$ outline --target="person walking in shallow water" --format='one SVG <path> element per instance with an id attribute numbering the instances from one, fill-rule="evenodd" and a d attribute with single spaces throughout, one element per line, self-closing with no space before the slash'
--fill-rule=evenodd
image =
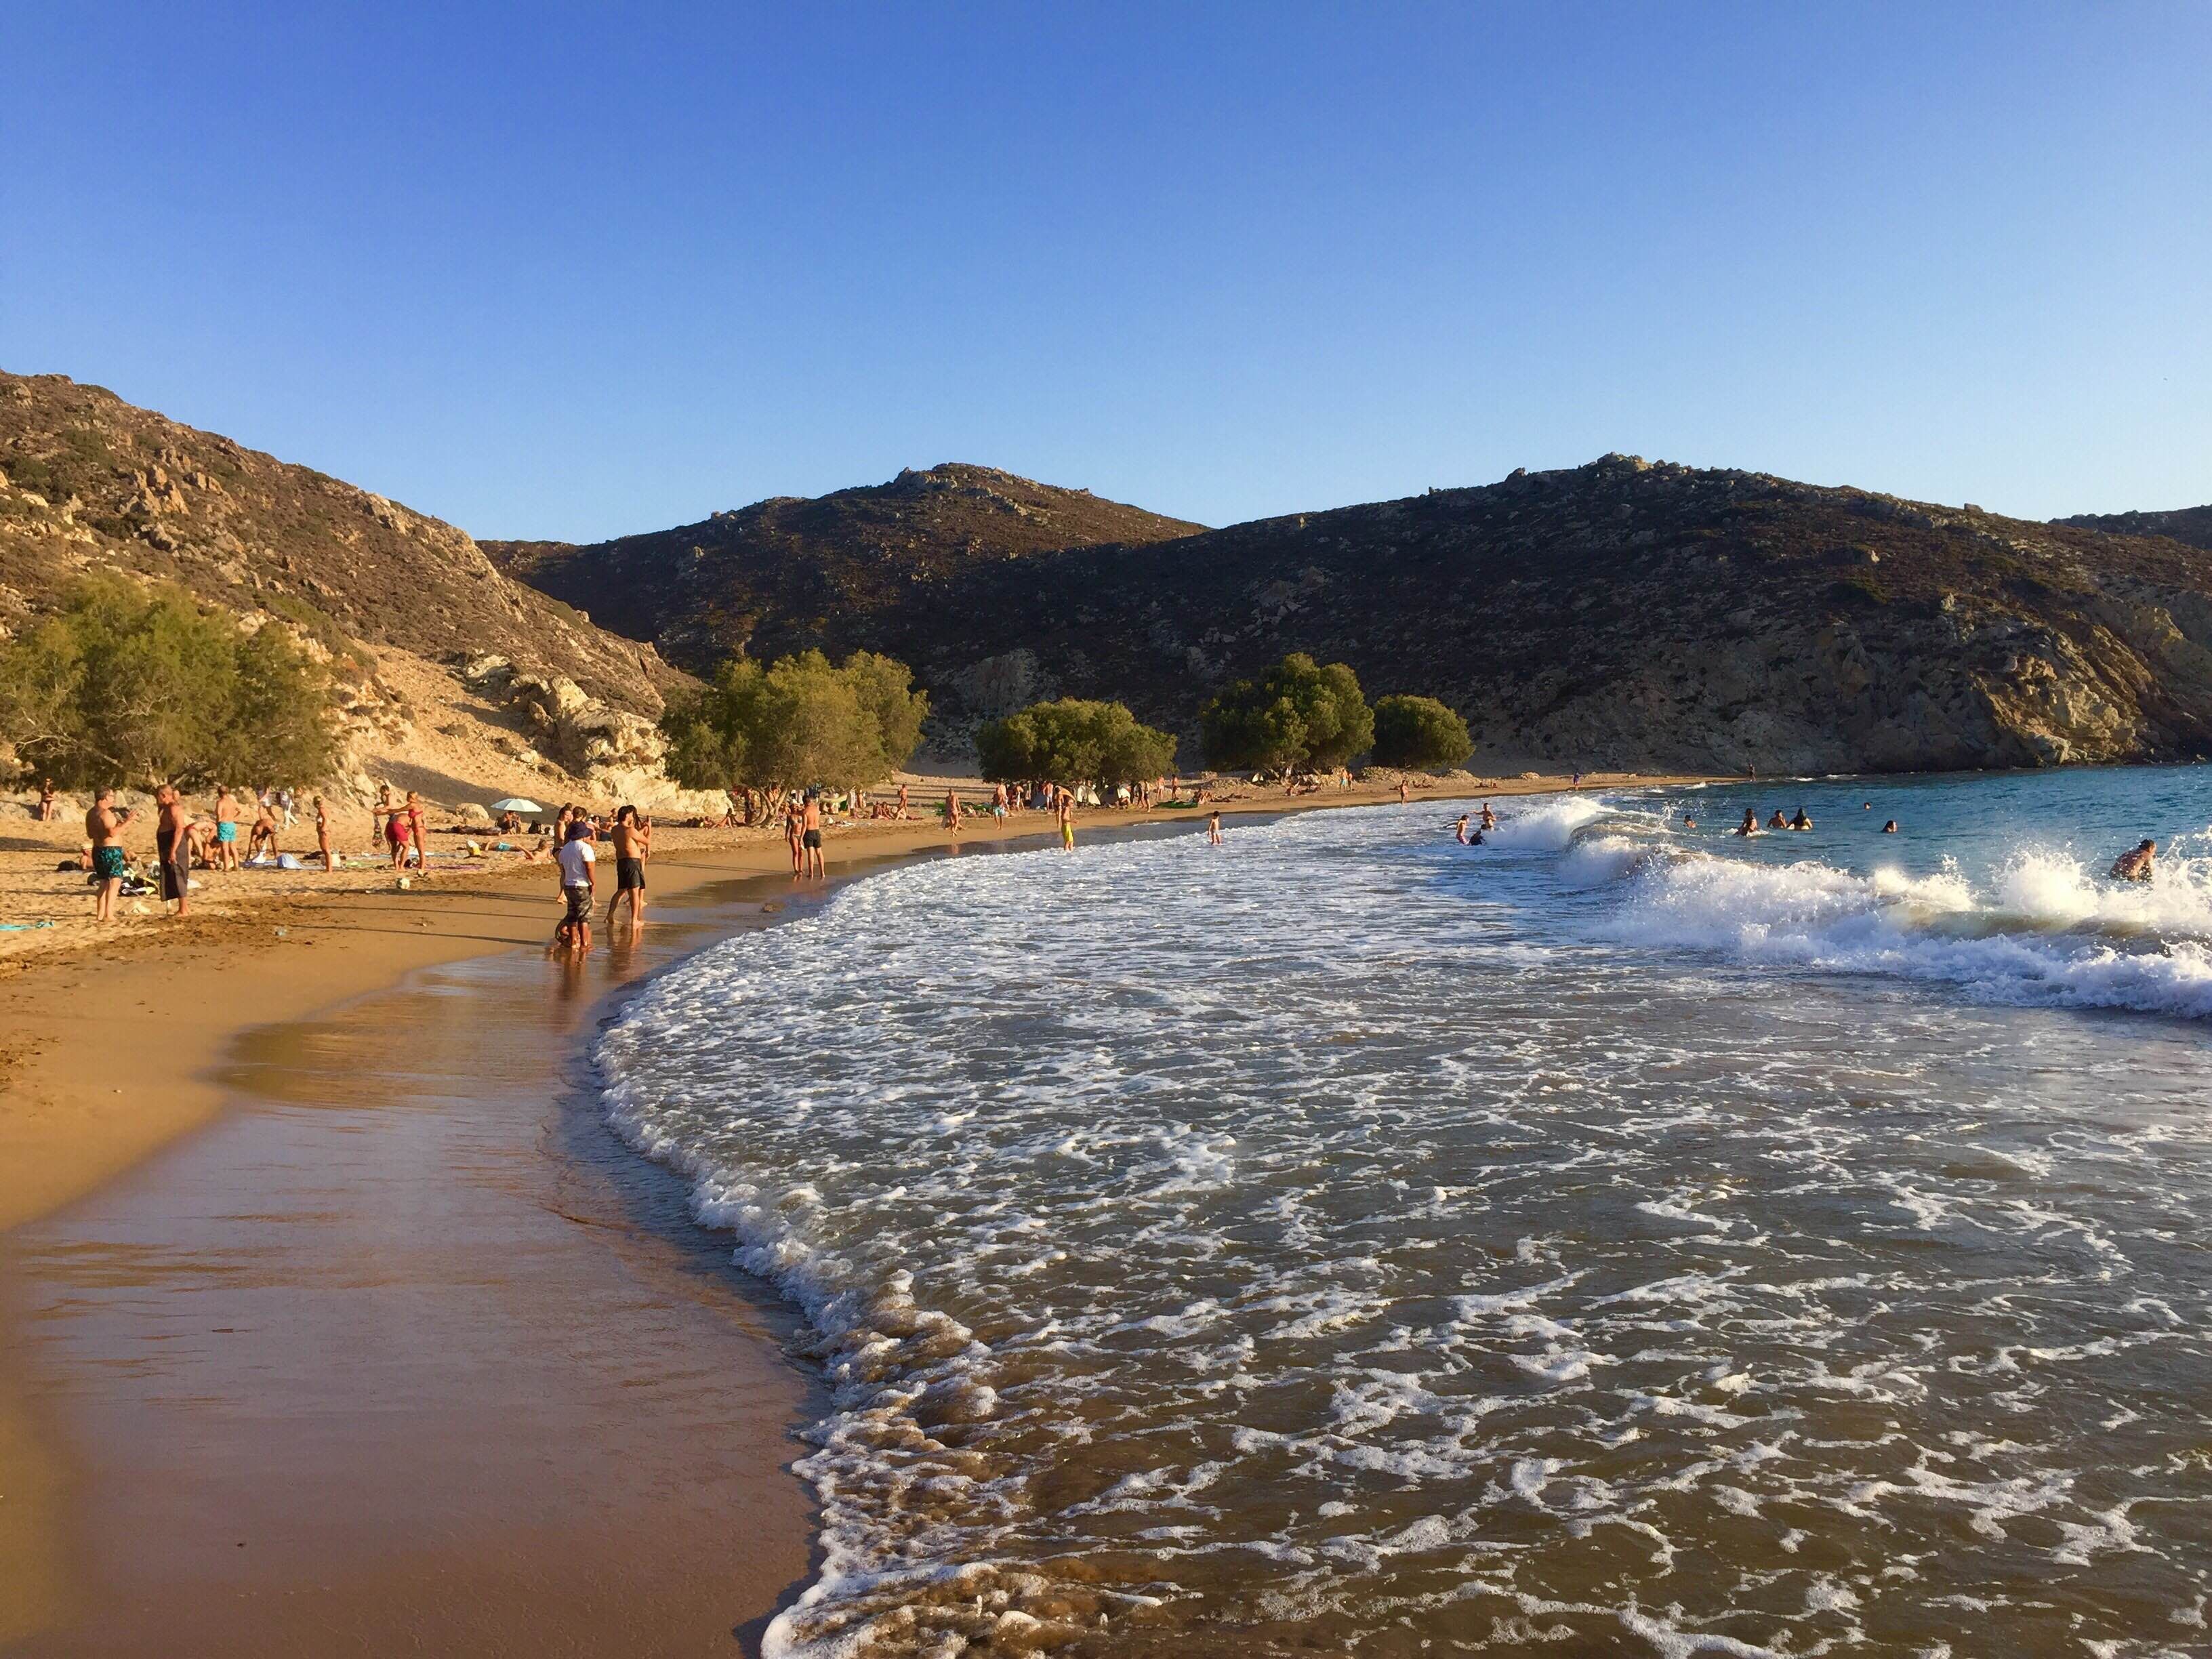
<path id="1" fill-rule="evenodd" d="M 1218 810 L 1210 813 L 1208 820 L 1208 844 L 1218 848 L 1224 844 L 1221 825 L 1221 814 Z M 1462 826 L 1465 821 L 1462 818 Z"/>
<path id="2" fill-rule="evenodd" d="M 1074 808 L 1074 797 L 1073 792 L 1064 788 L 1060 791 L 1055 809 L 1064 850 L 1073 851 L 1075 845 L 1073 818 Z"/>
<path id="3" fill-rule="evenodd" d="M 819 790 L 808 790 L 804 801 L 800 817 L 803 874 L 819 879 L 825 878 L 823 847 L 824 842 L 823 819 Z"/>
<path id="4" fill-rule="evenodd" d="M 633 805 L 625 804 L 617 811 L 611 833 L 617 871 L 617 890 L 608 906 L 606 925 L 611 939 L 617 908 L 627 894 L 631 906 L 631 933 L 635 937 L 641 929 L 646 896 L 645 862 L 649 854 L 652 827 Z"/>

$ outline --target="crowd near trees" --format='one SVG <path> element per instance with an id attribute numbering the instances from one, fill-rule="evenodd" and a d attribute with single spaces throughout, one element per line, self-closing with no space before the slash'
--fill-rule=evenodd
<path id="1" fill-rule="evenodd" d="M 987 781 L 1012 782 L 1033 781 L 1131 785 L 1166 775 L 1174 766 L 1177 740 L 1170 733 L 1138 723 L 1129 708 L 1118 702 L 1062 699 L 1036 704 L 982 727 L 977 740 L 981 774 Z"/>
<path id="2" fill-rule="evenodd" d="M 106 576 L 85 579 L 71 590 L 60 608 L 0 647 L 0 728 L 24 769 L 64 785 L 199 785 L 225 778 L 319 778 L 335 761 L 330 677 L 278 624 L 246 632 L 224 612 L 204 609 L 183 588 Z"/>
<path id="3" fill-rule="evenodd" d="M 1471 757 L 1474 746 L 1466 723 L 1455 711 L 1432 697 L 1397 695 L 1379 698 L 1373 708 L 1373 757 L 1378 765 L 1406 769 L 1439 769 L 1460 766 Z"/>
<path id="4" fill-rule="evenodd" d="M 666 764 L 672 777 L 688 787 L 774 794 L 793 787 L 815 785 L 866 786 L 903 767 L 918 745 L 929 702 L 903 664 L 874 653 L 856 652 L 837 666 L 817 649 L 767 664 L 743 657 L 726 661 L 702 691 L 671 704 L 660 724 L 671 743 Z"/>

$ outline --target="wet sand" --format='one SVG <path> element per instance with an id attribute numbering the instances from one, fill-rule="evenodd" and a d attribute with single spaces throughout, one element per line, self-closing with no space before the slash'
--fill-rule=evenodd
<path id="1" fill-rule="evenodd" d="M 246 1037 L 218 1080 L 236 1108 L 87 1200 L 10 1235 L 4 1244 L 20 1416 L 51 1449 L 40 1606 L 23 1655 L 716 1652 L 750 1635 L 807 1572 L 808 1500 L 786 1468 L 793 1425 L 811 1415 L 809 1375 L 784 1358 L 788 1322 L 728 1261 L 727 1246 L 691 1225 L 677 1185 L 612 1139 L 574 1057 L 594 1018 L 650 968 L 761 916 L 757 902 L 670 909 L 647 950 L 599 952 L 580 972 L 518 951 L 437 968 L 325 1018 L 273 1026 Z"/>

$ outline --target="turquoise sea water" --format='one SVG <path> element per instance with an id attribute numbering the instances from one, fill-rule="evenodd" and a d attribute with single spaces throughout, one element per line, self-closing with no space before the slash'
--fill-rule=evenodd
<path id="1" fill-rule="evenodd" d="M 640 996 L 599 1046 L 611 1114 L 634 1142 L 693 1177 L 697 1212 L 805 1312 L 836 1398 L 801 1467 L 823 1504 L 823 1571 L 769 1635 L 775 1653 L 2202 1653 L 2212 1578 L 2212 775 L 2195 769 L 1871 782 L 1787 782 L 1507 800 L 1488 845 L 1457 847 L 1447 803 L 1233 824 L 1221 849 L 1189 833 L 899 867 L 845 889 L 817 914 L 709 951 Z M 2148 889 L 2104 880 L 2111 857 L 2148 833 L 2168 849 Z M 1815 830 L 1736 840 L 1741 810 L 1802 806 Z"/>

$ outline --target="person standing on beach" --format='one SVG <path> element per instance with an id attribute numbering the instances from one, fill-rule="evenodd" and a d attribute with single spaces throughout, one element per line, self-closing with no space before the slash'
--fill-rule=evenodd
<path id="1" fill-rule="evenodd" d="M 55 787 L 51 777 L 42 780 L 38 818 L 42 823 L 54 822 L 59 815 Z"/>
<path id="2" fill-rule="evenodd" d="M 121 829 L 134 817 L 133 809 L 114 809 L 112 788 L 102 787 L 96 793 L 93 807 L 86 815 L 86 832 L 91 842 L 92 870 L 97 882 L 95 922 L 106 923 L 112 921 L 114 902 L 128 868 L 128 859 L 121 842 Z"/>
<path id="3" fill-rule="evenodd" d="M 909 818 L 908 799 L 908 786 L 902 781 L 898 787 L 897 796 L 897 817 L 902 821 Z"/>
<path id="4" fill-rule="evenodd" d="M 566 909 L 563 921 L 556 930 L 555 941 L 581 952 L 591 949 L 590 927 L 595 898 L 595 854 L 591 843 L 592 830 L 588 821 L 580 816 L 570 822 L 556 858 Z"/>
<path id="5" fill-rule="evenodd" d="M 1410 799 L 1410 791 L 1408 782 L 1401 778 L 1397 784 L 1397 792 L 1401 804 L 1408 804 Z"/>
<path id="6" fill-rule="evenodd" d="M 783 825 L 787 848 L 792 860 L 792 873 L 796 879 L 804 873 L 805 860 L 799 809 L 796 799 L 787 793 L 783 800 Z"/>
<path id="7" fill-rule="evenodd" d="M 1221 825 L 1221 813 L 1217 810 L 1210 813 L 1208 820 L 1208 845 L 1218 847 L 1224 844 Z"/>
<path id="8" fill-rule="evenodd" d="M 180 918 L 188 914 L 190 883 L 190 847 L 189 820 L 179 793 L 173 785 L 163 785 L 155 793 L 158 814 L 155 834 L 161 900 L 176 903 L 175 915 Z"/>
<path id="9" fill-rule="evenodd" d="M 612 935 L 616 908 L 627 893 L 631 904 L 631 930 L 634 937 L 641 928 L 646 895 L 645 861 L 649 855 L 652 830 L 650 822 L 641 817 L 633 805 L 625 804 L 617 811 L 611 833 L 617 867 L 617 891 L 609 902 L 606 926 Z"/>
<path id="10" fill-rule="evenodd" d="M 335 866 L 328 814 L 322 795 L 317 794 L 313 801 L 318 849 L 325 865 L 326 873 L 333 872 Z"/>
<path id="11" fill-rule="evenodd" d="M 823 821 L 819 791 L 811 789 L 805 797 L 801 813 L 801 831 L 802 872 L 818 879 L 825 878 L 823 851 Z"/>
<path id="12" fill-rule="evenodd" d="M 423 806 L 418 793 L 410 789 L 406 798 L 406 811 L 410 834 L 414 844 L 414 862 L 418 870 L 427 870 L 427 827 Z"/>
<path id="13" fill-rule="evenodd" d="M 1063 789 L 1060 793 L 1056 805 L 1056 814 L 1064 850 L 1073 851 L 1075 845 L 1073 818 L 1074 810 L 1074 798 L 1072 792 Z"/>
<path id="14" fill-rule="evenodd" d="M 239 811 L 237 799 L 227 785 L 219 785 L 216 806 L 216 836 L 220 854 L 220 868 L 227 872 L 240 868 L 237 844 Z"/>

